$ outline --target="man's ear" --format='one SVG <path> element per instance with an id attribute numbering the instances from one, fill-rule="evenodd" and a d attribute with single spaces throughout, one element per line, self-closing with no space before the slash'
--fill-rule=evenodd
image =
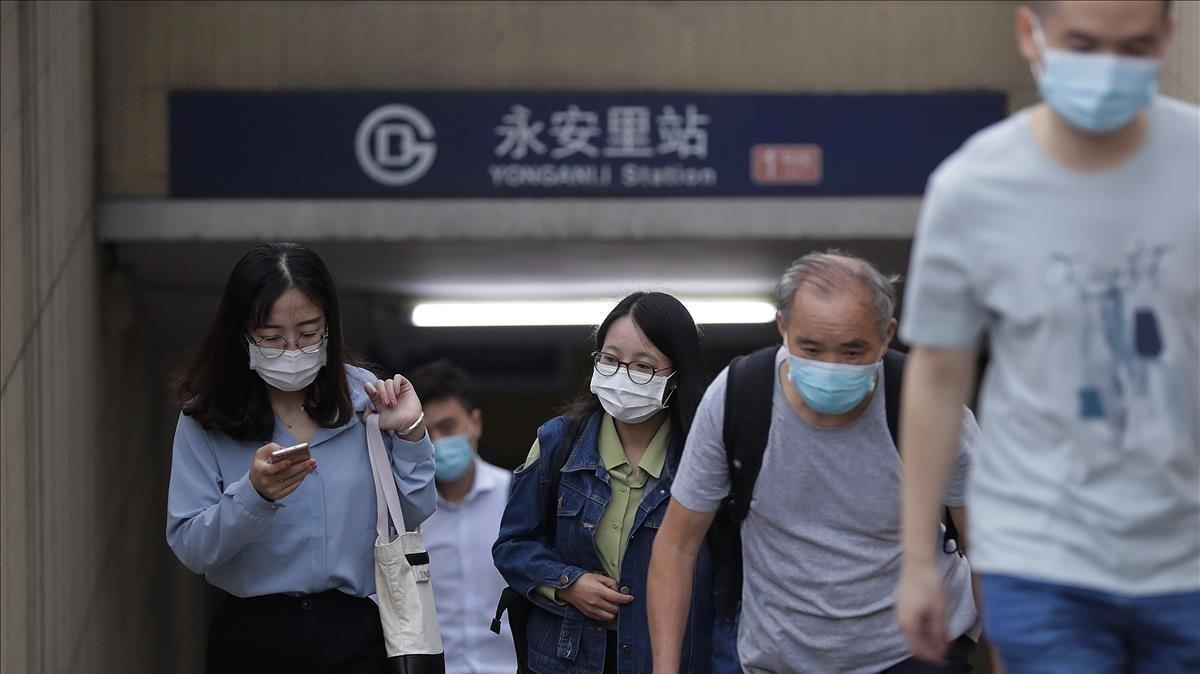
<path id="1" fill-rule="evenodd" d="M 1015 15 L 1015 34 L 1018 50 L 1022 57 L 1031 64 L 1040 63 L 1041 58 L 1034 35 L 1034 24 L 1039 20 L 1034 10 L 1026 5 L 1022 5 L 1017 8 Z"/>
<path id="2" fill-rule="evenodd" d="M 469 414 L 470 422 L 470 427 L 468 433 L 468 437 L 472 445 L 477 447 L 479 440 L 482 435 L 482 412 L 480 408 L 477 408 Z"/>
<path id="3" fill-rule="evenodd" d="M 776 323 L 777 329 L 783 343 L 787 344 L 787 333 L 784 318 L 781 312 L 777 312 L 776 317 Z"/>
<path id="4" fill-rule="evenodd" d="M 896 319 L 894 318 L 889 319 L 888 327 L 883 340 L 883 347 L 881 357 L 887 353 L 894 338 L 897 330 L 898 323 Z"/>

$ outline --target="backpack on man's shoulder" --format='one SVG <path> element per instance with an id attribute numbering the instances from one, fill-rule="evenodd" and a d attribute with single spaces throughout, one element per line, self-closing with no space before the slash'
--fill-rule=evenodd
<path id="1" fill-rule="evenodd" d="M 714 598 L 718 613 L 725 616 L 736 615 L 741 598 L 743 575 L 740 526 L 748 514 L 755 484 L 762 465 L 770 429 L 776 372 L 776 357 L 779 347 L 775 345 L 733 359 L 728 368 L 724 409 L 723 438 L 731 482 L 730 493 L 717 512 L 708 535 L 714 563 Z M 884 357 L 884 398 L 888 428 L 894 443 L 898 445 L 898 429 L 903 372 L 906 356 L 901 351 L 889 350 Z M 947 508 L 944 519 L 943 551 L 951 552 L 958 550 L 958 532 Z"/>

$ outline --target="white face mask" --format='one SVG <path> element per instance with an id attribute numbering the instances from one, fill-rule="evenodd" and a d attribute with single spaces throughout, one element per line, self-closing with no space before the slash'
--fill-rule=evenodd
<path id="1" fill-rule="evenodd" d="M 667 407 L 666 402 L 673 390 L 668 393 L 666 387 L 673 374 L 666 376 L 655 375 L 647 384 L 636 384 L 630 380 L 625 370 L 625 366 L 621 366 L 615 374 L 608 376 L 593 371 L 590 389 L 599 399 L 604 410 L 612 417 L 625 423 L 636 424 L 645 421 Z"/>
<path id="2" fill-rule="evenodd" d="M 256 371 L 267 384 L 279 390 L 289 392 L 301 390 L 313 382 L 327 360 L 327 342 L 322 342 L 320 352 L 309 354 L 299 350 L 287 350 L 277 358 L 265 358 L 251 342 L 248 347 L 250 368 Z"/>
<path id="3" fill-rule="evenodd" d="M 1156 96 L 1160 61 L 1154 58 L 1071 52 L 1067 50 L 1049 48 L 1046 44 L 1040 21 L 1035 18 L 1033 35 L 1042 56 L 1041 64 L 1031 66 L 1043 100 L 1075 128 L 1090 134 L 1107 134 L 1130 123 Z"/>

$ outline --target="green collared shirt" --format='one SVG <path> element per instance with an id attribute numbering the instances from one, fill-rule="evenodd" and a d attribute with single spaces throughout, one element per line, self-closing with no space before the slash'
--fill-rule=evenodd
<path id="1" fill-rule="evenodd" d="M 598 441 L 599 458 L 609 474 L 612 494 L 595 530 L 593 543 L 604 568 L 603 572 L 611 578 L 619 580 L 622 561 L 630 539 L 638 510 L 643 498 L 645 486 L 650 477 L 659 478 L 666 461 L 667 445 L 670 429 L 670 419 L 665 419 L 649 444 L 638 466 L 632 466 L 627 458 L 612 417 L 606 413 L 601 422 Z M 535 439 L 525 465 L 533 463 L 540 456 L 540 447 Z M 554 588 L 543 586 L 538 589 L 549 598 L 554 598 Z"/>
<path id="2" fill-rule="evenodd" d="M 630 539 L 638 509 L 642 501 L 645 484 L 651 476 L 659 478 L 665 462 L 670 419 L 664 421 L 649 444 L 638 466 L 631 465 L 627 459 L 612 417 L 606 414 L 601 423 L 598 446 L 601 461 L 609 473 L 612 495 L 597 525 L 594 536 L 594 545 L 608 576 L 620 580 L 621 564 Z"/>

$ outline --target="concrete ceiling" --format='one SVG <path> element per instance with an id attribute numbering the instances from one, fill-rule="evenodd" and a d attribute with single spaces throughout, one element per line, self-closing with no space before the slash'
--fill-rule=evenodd
<path id="1" fill-rule="evenodd" d="M 636 290 L 661 290 L 689 296 L 768 296 L 780 271 L 791 260 L 807 252 L 837 246 L 863 255 L 887 271 L 905 271 L 910 246 L 908 240 L 858 240 L 570 242 L 555 241 L 371 243 L 367 242 L 321 241 L 308 243 L 325 259 L 342 291 L 388 295 L 402 301 L 430 299 L 506 299 L 614 297 Z M 138 282 L 159 287 L 218 292 L 237 259 L 251 246 L 251 242 L 190 242 L 114 243 L 116 259 Z"/>

